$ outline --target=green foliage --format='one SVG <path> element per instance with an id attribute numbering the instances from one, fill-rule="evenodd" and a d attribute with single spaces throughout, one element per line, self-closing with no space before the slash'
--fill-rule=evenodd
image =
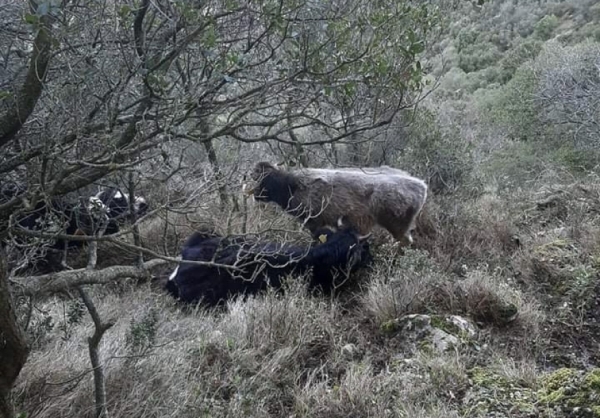
<path id="1" fill-rule="evenodd" d="M 569 416 L 577 416 L 595 418 L 600 416 L 600 369 L 595 368 L 586 373 L 576 370 L 568 368 L 560 368 L 542 378 L 542 387 L 538 394 L 540 404 L 546 407 L 559 410 Z"/>
<path id="2" fill-rule="evenodd" d="M 557 162 L 568 169 L 570 172 L 582 174 L 594 170 L 598 163 L 598 154 L 587 150 L 578 149 L 569 143 L 562 143 L 564 144 L 554 151 L 551 156 L 552 160 Z"/>
<path id="3" fill-rule="evenodd" d="M 354 16 L 341 19 L 333 19 L 325 25 L 325 37 L 336 42 L 322 42 L 323 35 L 316 31 L 308 33 L 305 28 L 287 27 L 287 34 L 293 34 L 286 43 L 286 50 L 291 60 L 304 59 L 304 65 L 308 71 L 320 78 L 326 87 L 324 91 L 327 96 L 336 97 L 346 106 L 352 105 L 367 86 L 383 86 L 384 90 L 377 88 L 382 95 L 388 87 L 394 91 L 403 91 L 407 89 L 420 89 L 424 84 L 422 67 L 417 57 L 424 51 L 426 38 L 435 27 L 439 19 L 435 7 L 415 6 L 405 3 L 392 5 L 386 2 L 378 2 L 362 6 Z M 335 78 L 343 78 L 348 80 L 342 83 L 334 83 Z M 303 36 L 293 36 L 296 31 Z"/>
<path id="4" fill-rule="evenodd" d="M 494 371 L 481 367 L 473 367 L 468 373 L 472 380 L 473 386 L 466 398 L 464 408 L 468 416 L 537 416 L 538 411 L 536 407 L 535 391 L 519 382 L 510 379 Z"/>
<path id="5" fill-rule="evenodd" d="M 441 273 L 441 269 L 435 262 L 427 251 L 418 249 L 409 248 L 404 251 L 404 253 L 401 258 L 401 268 L 406 270 L 408 274 L 428 275 L 439 274 Z"/>
<path id="6" fill-rule="evenodd" d="M 493 181 L 498 188 L 498 191 L 511 190 L 520 185 L 525 180 L 531 177 L 531 172 L 540 172 L 544 170 L 544 162 L 543 153 L 538 144 L 531 142 L 522 142 L 516 141 L 507 143 L 500 149 L 490 155 L 487 162 L 482 168 L 488 181 Z"/>
<path id="7" fill-rule="evenodd" d="M 559 22 L 558 18 L 554 15 L 546 15 L 535 24 L 534 29 L 534 33 L 537 38 L 543 40 L 547 40 L 551 38 L 555 30 L 558 26 Z"/>
<path id="8" fill-rule="evenodd" d="M 530 67 L 525 66 L 519 68 L 507 84 L 493 91 L 480 100 L 479 106 L 484 119 L 491 123 L 499 125 L 507 129 L 509 138 L 524 141 L 535 139 L 542 133 L 533 99 L 537 83 L 536 75 Z"/>
<path id="9" fill-rule="evenodd" d="M 86 309 L 85 305 L 82 301 L 77 299 L 74 299 L 69 301 L 65 315 L 64 321 L 59 325 L 59 329 L 63 332 L 63 336 L 61 337 L 65 342 L 71 338 L 72 334 L 73 327 L 81 322 L 81 320 L 86 313 Z"/>
<path id="10" fill-rule="evenodd" d="M 439 127 L 434 113 L 425 109 L 420 109 L 415 114 L 414 123 L 409 127 L 407 145 L 401 156 L 402 166 L 409 167 L 412 172 L 428 180 L 433 191 L 437 193 L 452 193 L 471 179 L 473 164 L 471 151 L 473 146 L 461 138 L 455 127 L 447 127 L 444 131 Z"/>
<path id="11" fill-rule="evenodd" d="M 155 341 L 159 319 L 159 312 L 157 308 L 152 308 L 137 322 L 133 317 L 131 320 L 129 333 L 126 339 L 126 345 L 128 346 L 131 353 L 145 352 L 151 348 Z"/>
<path id="12" fill-rule="evenodd" d="M 502 73 L 502 83 L 506 83 L 512 78 L 519 67 L 526 62 L 535 59 L 541 50 L 542 48 L 542 42 L 534 39 L 528 39 L 519 43 L 513 48 L 507 51 L 503 56 L 499 63 Z"/>
<path id="13" fill-rule="evenodd" d="M 466 48 L 459 53 L 459 67 L 467 73 L 487 68 L 489 66 L 497 62 L 500 58 L 501 54 L 497 46 L 488 42 L 484 42 L 486 43 L 474 44 Z"/>
<path id="14" fill-rule="evenodd" d="M 600 44 L 589 40 L 574 46 L 566 46 L 554 41 L 546 43 L 544 50 L 534 63 L 535 74 L 539 80 L 535 95 L 535 100 L 540 116 L 540 121 L 553 132 L 554 140 L 561 145 L 565 141 L 574 148 L 597 156 L 600 130 L 597 123 L 597 98 L 600 93 L 600 77 L 597 70 Z"/>

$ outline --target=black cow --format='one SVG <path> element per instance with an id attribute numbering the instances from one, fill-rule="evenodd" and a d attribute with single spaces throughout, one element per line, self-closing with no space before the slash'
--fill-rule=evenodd
<path id="1" fill-rule="evenodd" d="M 222 237 L 212 234 L 195 233 L 185 242 L 182 252 L 182 260 L 212 262 L 223 265 L 238 267 L 239 271 L 223 267 L 181 263 L 170 276 L 165 287 L 174 297 L 185 302 L 194 303 L 200 301 L 209 306 L 222 305 L 230 296 L 255 294 L 266 289 L 268 285 L 280 290 L 284 278 L 291 273 L 301 274 L 312 270 L 309 285 L 310 289 L 320 289 L 327 293 L 334 287 L 336 275 L 355 271 L 372 261 L 366 236 L 362 237 L 351 228 L 343 228 L 337 231 L 323 230 L 322 244 L 305 247 L 293 245 L 251 240 L 241 237 Z"/>

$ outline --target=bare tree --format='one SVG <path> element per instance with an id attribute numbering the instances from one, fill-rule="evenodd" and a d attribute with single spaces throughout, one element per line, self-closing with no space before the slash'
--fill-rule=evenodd
<path id="1" fill-rule="evenodd" d="M 20 231 L 16 220 L 41 201 L 85 195 L 109 179 L 126 178 L 128 195 L 135 193 L 133 178 L 140 179 L 140 189 L 149 191 L 178 179 L 196 183 L 199 176 L 218 183 L 213 189 L 196 186 L 206 196 L 218 196 L 225 213 L 231 209 L 230 191 L 251 163 L 278 145 L 295 149 L 303 165 L 309 164 L 304 150 L 330 144 L 346 145 L 365 140 L 391 123 L 400 110 L 412 106 L 423 86 L 422 71 L 417 58 L 437 20 L 427 2 L 358 0 L 314 2 L 213 0 L 204 2 L 82 0 L 10 2 L 0 7 L 0 46 L 2 50 L 0 83 L 0 187 L 11 180 L 23 185 L 23 193 L 3 196 L 0 202 L 0 239 L 19 234 L 41 241 L 54 238 L 46 226 L 36 231 Z M 16 322 L 9 283 L 19 284 L 13 290 L 37 295 L 87 284 L 100 284 L 126 277 L 147 277 L 149 270 L 172 259 L 145 248 L 136 225 L 145 219 L 132 219 L 133 244 L 128 247 L 139 254 L 136 267 L 117 265 L 102 269 L 78 269 L 34 277 L 11 277 L 4 249 L 0 253 L 0 356 L 8 360 L 0 363 L 0 416 L 11 417 L 10 390 L 27 358 L 27 344 Z M 169 186 L 166 200 L 155 205 L 154 215 L 177 202 L 189 204 L 193 194 L 183 187 L 178 198 Z M 141 254 L 159 258 L 143 262 Z M 95 237 L 66 237 L 90 241 Z"/>
<path id="2" fill-rule="evenodd" d="M 600 144 L 598 140 L 600 132 L 600 108 L 599 104 L 600 86 L 600 62 L 599 55 L 600 49 L 596 43 L 588 42 L 572 47 L 563 47 L 557 42 L 550 42 L 546 47 L 534 66 L 534 71 L 538 85 L 534 98 L 539 107 L 542 121 L 563 133 L 561 140 L 566 136 L 576 148 L 587 151 L 596 151 Z"/>

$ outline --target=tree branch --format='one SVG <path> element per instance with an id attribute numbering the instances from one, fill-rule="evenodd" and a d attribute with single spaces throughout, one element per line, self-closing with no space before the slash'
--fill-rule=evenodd
<path id="1" fill-rule="evenodd" d="M 99 270 L 80 269 L 76 270 L 63 271 L 40 276 L 24 277 L 10 279 L 14 284 L 20 287 L 20 291 L 25 295 L 48 295 L 54 293 L 68 290 L 78 286 L 90 284 L 106 284 L 122 278 L 132 278 L 139 279 L 146 278 L 154 268 L 159 267 L 168 263 L 166 260 L 154 259 L 143 264 L 142 268 L 129 266 L 113 266 Z"/>
<path id="2" fill-rule="evenodd" d="M 51 24 L 51 20 L 50 16 L 42 16 L 40 20 L 40 26 L 36 37 L 33 43 L 33 47 L 32 54 L 27 74 L 23 84 L 16 95 L 14 99 L 8 98 L 14 102 L 8 106 L 8 111 L 4 114 L 0 116 L 0 148 L 12 140 L 22 127 L 33 111 L 40 97 L 43 87 L 43 83 L 46 75 L 50 60 L 50 54 L 52 45 Z"/>

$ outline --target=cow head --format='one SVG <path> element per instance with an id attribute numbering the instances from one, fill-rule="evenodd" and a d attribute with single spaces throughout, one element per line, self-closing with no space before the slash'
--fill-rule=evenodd
<path id="1" fill-rule="evenodd" d="M 298 179 L 292 174 L 281 170 L 267 162 L 258 162 L 250 175 L 250 180 L 242 187 L 245 194 L 252 195 L 255 200 L 265 202 L 272 202 L 276 203 L 284 208 L 288 206 L 289 202 L 299 185 Z"/>
<path id="2" fill-rule="evenodd" d="M 129 196 L 118 189 L 113 187 L 102 190 L 94 196 L 101 201 L 110 209 L 109 216 L 114 219 L 124 220 L 130 212 L 129 209 Z M 134 196 L 133 209 L 137 217 L 143 216 L 147 211 L 149 207 L 148 203 L 142 196 Z"/>
<path id="3" fill-rule="evenodd" d="M 368 241 L 372 234 L 370 233 L 363 235 L 359 234 L 351 223 L 343 216 L 338 218 L 336 228 L 330 228 L 333 232 L 329 235 L 332 236 L 336 233 L 343 231 L 352 234 L 356 242 L 350 246 L 348 254 L 348 266 L 352 271 L 356 268 L 370 264 L 373 260 L 370 250 L 370 247 Z"/>
<path id="4" fill-rule="evenodd" d="M 336 226 L 327 225 L 319 228 L 315 230 L 312 234 L 313 238 L 321 243 L 325 243 L 330 238 L 337 232 L 343 230 L 350 230 L 354 231 L 354 227 L 348 221 L 345 216 L 339 216 Z M 372 235 L 372 233 L 365 235 L 359 235 L 356 233 L 358 241 L 361 242 L 368 240 Z"/>
<path id="5" fill-rule="evenodd" d="M 268 162 L 258 162 L 250 174 L 250 180 L 246 183 L 244 183 L 242 189 L 245 194 L 250 195 L 255 194 L 257 190 L 260 186 L 264 179 L 268 177 L 272 173 L 278 170 L 275 166 Z"/>

